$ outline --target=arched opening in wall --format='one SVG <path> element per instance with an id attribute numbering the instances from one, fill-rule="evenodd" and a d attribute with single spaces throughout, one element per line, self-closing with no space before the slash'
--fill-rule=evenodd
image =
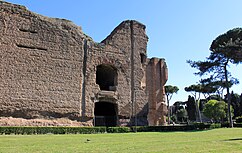
<path id="1" fill-rule="evenodd" d="M 95 115 L 94 124 L 96 126 L 105 126 L 109 127 L 113 126 L 117 126 L 117 104 L 115 104 L 108 102 L 97 102 L 95 103 L 94 114 Z"/>
<path id="2" fill-rule="evenodd" d="M 103 65 L 99 65 L 97 66 L 96 75 L 96 84 L 98 84 L 101 90 L 112 91 L 116 91 L 117 81 L 117 69 L 110 65 L 106 65 L 102 64 Z"/>

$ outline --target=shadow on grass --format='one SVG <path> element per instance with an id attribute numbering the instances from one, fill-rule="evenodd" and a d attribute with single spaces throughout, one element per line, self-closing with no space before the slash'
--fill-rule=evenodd
<path id="1" fill-rule="evenodd" d="M 231 139 L 227 139 L 223 141 L 242 141 L 242 138 L 235 138 Z"/>

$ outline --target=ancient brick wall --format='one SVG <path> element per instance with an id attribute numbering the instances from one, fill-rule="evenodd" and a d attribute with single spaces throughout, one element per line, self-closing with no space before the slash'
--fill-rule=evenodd
<path id="1" fill-rule="evenodd" d="M 9 116 L 31 118 L 42 116 L 74 116 L 79 115 L 79 109 L 81 72 L 83 51 L 83 39 L 86 39 L 79 28 L 66 20 L 47 18 L 33 13 L 27 10 L 22 6 L 15 5 L 3 2 L 0 2 L 0 58 L 1 62 L 0 69 L 1 73 L 0 78 L 0 88 L 1 92 L 0 101 L 0 116 Z"/>
<path id="2" fill-rule="evenodd" d="M 116 118 L 111 118 L 112 125 L 134 125 L 135 121 L 139 125 L 147 125 L 150 118 L 149 123 L 159 121 L 161 125 L 161 117 L 164 117 L 165 106 L 163 98 L 163 88 L 166 81 L 167 70 L 163 59 L 158 62 L 150 62 L 146 54 L 148 37 L 146 35 L 145 26 L 137 21 L 131 20 L 124 21 L 113 30 L 101 43 L 97 43 L 83 33 L 80 28 L 68 20 L 49 18 L 28 11 L 25 7 L 4 2 L 0 2 L 0 72 L 0 116 L 9 116 L 27 118 L 56 118 L 65 117 L 95 124 L 98 120 L 101 122 L 108 118 L 94 118 L 101 116 L 113 116 Z M 159 94 L 154 96 L 153 92 Z M 152 70 L 156 67 L 155 71 Z"/>
<path id="3" fill-rule="evenodd" d="M 162 125 L 166 124 L 166 116 L 167 112 L 166 99 L 165 91 L 164 87 L 168 79 L 168 71 L 166 63 L 164 59 L 153 58 L 149 59 L 148 58 L 147 73 L 147 87 L 149 106 L 149 110 L 148 119 L 149 125 L 153 126 L 158 125 Z"/>
<path id="4" fill-rule="evenodd" d="M 145 26 L 135 21 L 124 21 L 105 39 L 99 44 L 94 43 L 90 43 L 88 47 L 87 66 L 88 71 L 86 83 L 86 92 L 87 93 L 85 100 L 85 106 L 82 110 L 87 116 L 94 117 L 94 103 L 101 101 L 107 101 L 118 105 L 118 112 L 117 114 L 121 120 L 124 118 L 130 120 L 128 121 L 132 120 L 136 113 L 138 116 L 140 124 L 147 124 L 147 113 L 148 109 L 147 102 L 147 96 L 145 88 L 141 84 L 142 80 L 145 75 L 145 60 L 142 64 L 141 59 L 141 53 L 146 55 L 146 48 L 148 39 L 145 33 Z M 115 91 L 110 91 L 106 95 L 101 93 L 99 86 L 95 83 L 97 66 L 102 64 L 110 65 L 116 68 L 118 75 L 117 86 Z"/>

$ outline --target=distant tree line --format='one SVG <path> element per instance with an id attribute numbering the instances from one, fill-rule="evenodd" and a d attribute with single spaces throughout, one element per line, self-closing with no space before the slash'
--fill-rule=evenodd
<path id="1" fill-rule="evenodd" d="M 207 116 L 207 119 L 213 122 L 222 122 L 226 119 L 229 123 L 229 127 L 233 127 L 233 119 L 237 117 L 242 116 L 242 95 L 235 94 L 229 90 L 234 85 L 239 83 L 238 79 L 233 77 L 229 70 L 229 66 L 232 64 L 238 64 L 242 63 L 242 28 L 235 28 L 230 30 L 225 33 L 218 36 L 212 43 L 209 49 L 211 54 L 203 61 L 196 61 L 188 60 L 187 63 L 193 68 L 195 68 L 199 71 L 194 74 L 202 77 L 198 84 L 194 84 L 187 87 L 185 87 L 185 91 L 190 92 L 194 97 L 189 96 L 187 102 L 175 102 L 171 109 L 172 114 L 171 117 L 173 121 L 184 122 L 193 121 L 202 122 Z M 204 95 L 205 99 L 200 100 L 200 96 L 202 94 Z M 226 92 L 226 96 L 224 96 L 224 89 Z"/>
<path id="2" fill-rule="evenodd" d="M 226 99 L 228 98 L 222 98 L 218 95 L 212 95 L 204 99 L 200 99 L 199 101 L 198 108 L 201 113 L 201 120 L 207 122 L 219 122 L 223 123 L 228 120 L 227 119 L 228 114 L 227 109 L 227 104 L 228 106 Z M 180 102 L 180 101 L 174 103 L 171 107 L 171 119 L 173 122 L 180 123 L 195 122 L 199 122 L 198 116 L 197 113 L 196 101 L 194 97 L 192 96 L 188 96 L 188 100 L 184 102 Z M 240 95 L 236 93 L 231 92 L 231 104 L 232 116 L 234 120 L 237 118 L 242 116 L 242 94 Z"/>

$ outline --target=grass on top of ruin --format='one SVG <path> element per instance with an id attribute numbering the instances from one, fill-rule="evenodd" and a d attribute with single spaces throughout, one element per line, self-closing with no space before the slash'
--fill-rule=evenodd
<path id="1" fill-rule="evenodd" d="M 221 128 L 219 129 L 201 131 L 179 132 L 148 132 L 117 134 L 98 134 L 54 135 L 50 134 L 44 135 L 0 135 L 0 153 L 42 153 L 59 152 L 72 153 L 76 152 L 91 153 L 125 153 L 158 152 L 173 153 L 180 152 L 178 153 L 214 152 L 219 153 L 238 152 L 242 152 L 242 128 Z"/>

